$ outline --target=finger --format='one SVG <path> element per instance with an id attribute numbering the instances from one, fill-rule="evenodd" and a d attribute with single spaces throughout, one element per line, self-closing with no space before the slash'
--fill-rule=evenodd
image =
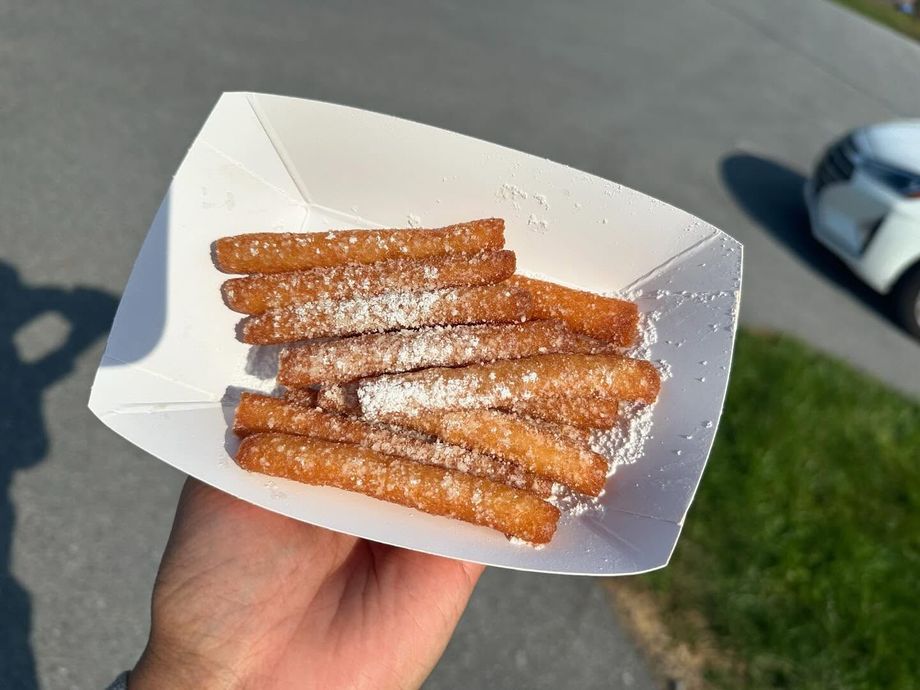
<path id="1" fill-rule="evenodd" d="M 400 583 L 402 587 L 413 596 L 431 597 L 449 605 L 449 613 L 453 612 L 459 617 L 485 568 L 484 565 L 468 562 L 396 547 L 374 544 L 376 564 L 381 581 L 387 580 Z"/>
<path id="2" fill-rule="evenodd" d="M 276 573 L 303 571 L 304 586 L 338 567 L 347 557 L 357 540 L 353 537 L 301 522 L 265 509 L 237 498 L 190 476 L 183 487 L 162 565 L 171 571 L 174 566 L 187 571 L 217 560 L 242 564 L 249 568 L 263 561 Z"/>

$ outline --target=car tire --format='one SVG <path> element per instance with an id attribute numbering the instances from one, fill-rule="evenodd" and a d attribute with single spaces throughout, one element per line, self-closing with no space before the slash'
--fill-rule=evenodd
<path id="1" fill-rule="evenodd" d="M 907 271 L 898 282 L 893 292 L 895 315 L 900 324 L 914 337 L 920 339 L 920 264 L 917 264 Z"/>

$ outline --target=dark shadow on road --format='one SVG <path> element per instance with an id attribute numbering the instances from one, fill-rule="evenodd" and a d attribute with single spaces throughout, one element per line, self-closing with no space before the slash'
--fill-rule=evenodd
<path id="1" fill-rule="evenodd" d="M 0 683 L 3 687 L 30 690 L 38 687 L 34 660 L 30 642 L 31 612 L 30 596 L 9 570 L 15 518 L 10 493 L 10 486 L 16 471 L 30 467 L 42 461 L 48 453 L 49 440 L 43 416 L 43 397 L 46 390 L 72 372 L 76 357 L 109 329 L 117 303 L 116 298 L 108 293 L 88 288 L 33 287 L 25 285 L 14 267 L 0 259 L 0 379 L 5 387 L 0 401 L 0 550 Z M 13 338 L 19 330 L 38 318 L 49 313 L 59 315 L 68 325 L 69 329 L 63 344 L 34 360 L 18 351 Z"/>
<path id="2" fill-rule="evenodd" d="M 892 320 L 887 300 L 857 279 L 842 262 L 815 240 L 811 234 L 808 215 L 803 196 L 803 187 L 806 179 L 802 174 L 779 163 L 753 154 L 738 151 L 724 157 L 720 164 L 721 177 L 737 204 L 756 222 L 765 229 L 803 263 L 849 293 L 860 302 Z"/>

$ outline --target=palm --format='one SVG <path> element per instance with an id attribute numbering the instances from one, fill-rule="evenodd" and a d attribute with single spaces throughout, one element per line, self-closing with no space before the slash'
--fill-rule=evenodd
<path id="1" fill-rule="evenodd" d="M 480 573 L 478 566 L 381 545 L 307 525 L 263 510 L 190 479 L 184 490 L 154 594 L 153 625 L 150 648 L 175 649 L 208 665 L 208 673 L 223 676 L 223 682 L 261 687 L 340 687 L 399 688 L 419 686 L 441 654 Z"/>

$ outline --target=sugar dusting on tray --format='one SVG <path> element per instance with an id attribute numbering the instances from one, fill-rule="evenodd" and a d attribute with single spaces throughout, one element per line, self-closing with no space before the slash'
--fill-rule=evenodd
<path id="1" fill-rule="evenodd" d="M 640 460 L 644 455 L 646 439 L 650 437 L 655 403 L 646 406 L 640 403 L 620 401 L 620 412 L 616 425 L 608 430 L 597 430 L 592 434 L 590 448 L 606 458 L 611 465 L 607 476 L 613 476 L 619 466 L 632 464 Z M 549 502 L 559 508 L 565 518 L 571 519 L 587 515 L 601 516 L 604 512 L 603 498 L 606 490 L 596 497 L 587 496 L 573 492 L 561 485 L 555 484 Z M 656 310 L 640 314 L 637 343 L 625 354 L 635 358 L 649 359 L 652 347 L 657 341 L 656 323 L 660 315 Z M 669 363 L 658 359 L 655 363 L 660 372 L 663 382 L 671 377 Z M 627 299 L 635 299 L 631 294 Z"/>
<path id="2" fill-rule="evenodd" d="M 604 511 L 602 499 L 606 491 L 601 492 L 600 496 L 594 497 L 574 492 L 559 484 L 554 484 L 553 493 L 547 500 L 561 511 L 563 517 L 571 519 L 586 515 L 602 515 Z"/>
<path id="3" fill-rule="evenodd" d="M 620 402 L 620 408 L 621 412 L 619 420 L 616 426 L 609 430 L 596 432 L 592 437 L 591 444 L 592 449 L 604 456 L 612 463 L 612 473 L 619 465 L 633 464 L 643 456 L 645 442 L 651 430 L 654 405 L 638 405 L 634 403 Z"/>
<path id="4" fill-rule="evenodd" d="M 635 463 L 643 456 L 645 444 L 652 427 L 653 413 L 655 404 L 643 405 L 632 402 L 621 401 L 618 422 L 612 429 L 605 431 L 598 431 L 592 436 L 591 445 L 592 449 L 604 456 L 612 463 L 611 474 L 615 472 L 618 466 Z M 637 343 L 627 352 L 629 356 L 639 359 L 651 359 L 651 347 L 657 342 L 657 331 L 655 325 L 659 317 L 658 311 L 640 313 Z M 658 369 L 663 383 L 671 377 L 670 365 L 662 359 L 653 362 Z"/>

